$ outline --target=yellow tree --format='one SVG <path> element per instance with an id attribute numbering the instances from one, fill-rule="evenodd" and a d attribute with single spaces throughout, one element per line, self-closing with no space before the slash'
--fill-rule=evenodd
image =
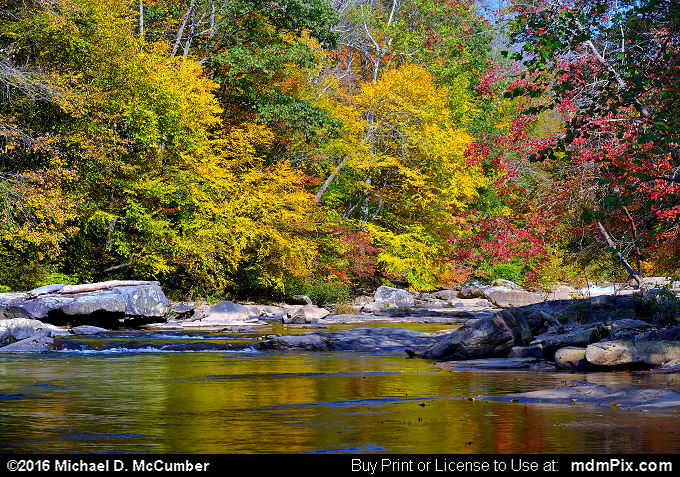
<path id="1" fill-rule="evenodd" d="M 430 73 L 422 66 L 405 64 L 398 68 L 389 70 L 377 81 L 362 85 L 360 93 L 354 97 L 344 97 L 345 101 L 329 101 L 328 107 L 344 125 L 344 129 L 328 147 L 335 152 L 347 151 L 347 159 L 336 185 L 327 194 L 326 204 L 337 204 L 341 198 L 344 219 L 352 220 L 371 233 L 382 251 L 378 259 L 383 272 L 391 277 L 404 278 L 415 288 L 428 289 L 444 280 L 451 267 L 446 262 L 446 236 L 457 233 L 459 226 L 457 215 L 476 199 L 478 190 L 489 183 L 480 166 L 468 160 L 464 153 L 471 138 L 462 125 L 454 120 L 465 115 L 471 104 L 463 90 L 454 92 L 460 110 L 452 111 L 450 98 L 452 93 L 448 88 L 436 86 Z M 352 142 L 356 145 L 352 150 L 348 147 Z"/>

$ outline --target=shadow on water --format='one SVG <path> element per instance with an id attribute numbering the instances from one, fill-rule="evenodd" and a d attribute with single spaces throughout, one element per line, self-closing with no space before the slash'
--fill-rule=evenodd
<path id="1" fill-rule="evenodd" d="M 461 370 L 441 371 L 425 360 L 410 360 L 400 351 L 332 352 L 257 352 L 248 347 L 263 331 L 235 334 L 120 332 L 80 340 L 90 351 L 70 351 L 33 355 L 0 355 L 0 453 L 128 452 L 133 453 L 595 453 L 660 453 L 680 451 L 680 417 L 628 410 L 483 401 L 476 398 L 550 388 L 575 379 L 616 387 L 639 386 L 678 388 L 677 376 L 631 373 L 566 374 L 545 370 L 487 371 Z M 240 349 L 185 352 L 161 351 L 158 347 L 180 342 L 240 345 Z M 132 350 L 119 345 L 128 341 L 153 345 Z"/>

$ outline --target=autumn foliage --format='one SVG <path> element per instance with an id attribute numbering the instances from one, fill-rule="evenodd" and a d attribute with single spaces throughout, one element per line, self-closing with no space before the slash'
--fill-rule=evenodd
<path id="1" fill-rule="evenodd" d="M 612 276 L 599 226 L 616 239 L 616 249 L 640 270 L 676 270 L 680 213 L 677 140 L 678 12 L 672 1 L 621 2 L 549 1 L 513 5 L 492 18 L 467 1 L 356 2 L 227 0 L 135 0 L 5 1 L 0 11 L 0 212 L 0 288 L 21 289 L 56 281 L 78 282 L 114 278 L 159 279 L 177 294 L 271 296 L 322 283 L 336 290 L 359 291 L 384 282 L 426 291 L 470 278 L 508 278 L 540 288 L 581 275 Z M 504 56 L 493 44 L 494 37 L 509 37 L 524 49 Z"/>

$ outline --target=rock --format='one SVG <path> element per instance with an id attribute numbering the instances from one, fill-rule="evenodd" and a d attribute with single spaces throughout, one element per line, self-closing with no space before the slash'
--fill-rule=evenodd
<path id="1" fill-rule="evenodd" d="M 449 361 L 436 363 L 436 367 L 440 369 L 476 369 L 497 370 L 520 369 L 528 369 L 545 363 L 542 359 L 538 358 L 526 357 L 518 358 L 488 358 L 473 360 Z"/>
<path id="2" fill-rule="evenodd" d="M 591 364 L 603 367 L 631 368 L 635 369 L 640 367 L 647 368 L 662 365 L 680 360 L 680 342 L 674 341 L 651 341 L 629 340 L 594 343 L 586 348 L 585 358 Z"/>
<path id="3" fill-rule="evenodd" d="M 554 360 L 556 369 L 564 370 L 577 371 L 586 370 L 588 367 L 588 363 L 585 357 L 586 348 L 576 347 L 569 347 L 561 348 L 555 352 Z"/>
<path id="4" fill-rule="evenodd" d="M 285 324 L 303 324 L 307 323 L 307 318 L 305 312 L 303 308 L 300 308 L 282 318 L 282 322 Z"/>
<path id="5" fill-rule="evenodd" d="M 548 359 L 552 359 L 556 351 L 561 348 L 568 347 L 585 347 L 590 344 L 601 340 L 609 335 L 609 329 L 601 323 L 595 323 L 586 325 L 573 325 L 561 332 L 555 331 L 549 331 L 538 336 L 530 343 L 533 346 L 539 346 L 543 350 L 544 356 Z"/>
<path id="6" fill-rule="evenodd" d="M 307 305 L 301 308 L 304 312 L 305 316 L 310 323 L 313 320 L 319 320 L 324 318 L 330 314 L 330 312 L 324 308 L 313 305 Z"/>
<path id="7" fill-rule="evenodd" d="M 446 337 L 425 351 L 420 357 L 441 361 L 461 360 L 491 357 L 504 357 L 508 355 L 512 347 L 525 345 L 531 336 L 531 331 L 522 313 L 514 312 L 510 310 L 504 310 L 489 317 L 470 321 L 459 328 L 454 330 Z"/>
<path id="8" fill-rule="evenodd" d="M 0 348 L 0 353 L 4 353 L 9 352 L 14 353 L 37 352 L 47 352 L 59 348 L 51 337 L 44 335 L 37 335 L 18 341 Z"/>
<path id="9" fill-rule="evenodd" d="M 386 303 L 395 305 L 398 307 L 409 307 L 414 305 L 415 301 L 414 295 L 406 290 L 385 286 L 381 286 L 375 291 L 374 298 L 377 303 Z"/>
<path id="10" fill-rule="evenodd" d="M 366 305 L 374 302 L 374 297 L 363 295 L 359 296 L 354 299 L 354 304 L 360 306 Z"/>
<path id="11" fill-rule="evenodd" d="M 484 397 L 485 400 L 504 401 L 525 403 L 536 402 L 552 404 L 562 404 L 566 405 L 585 404 L 599 406 L 618 407 L 642 410 L 680 408 L 680 394 L 671 390 L 661 389 L 641 389 L 629 388 L 613 389 L 606 386 L 588 383 L 584 384 L 579 384 L 553 389 L 535 391 L 492 397 Z"/>
<path id="12" fill-rule="evenodd" d="M 497 287 L 503 287 L 518 291 L 524 291 L 524 288 L 517 284 L 509 280 L 498 278 L 499 279 L 495 279 L 492 283 L 492 286 Z"/>
<path id="13" fill-rule="evenodd" d="M 423 350 L 441 338 L 434 334 L 394 327 L 366 327 L 327 333 L 316 332 L 304 335 L 287 335 L 274 337 L 256 345 L 256 349 L 289 349 L 294 348 L 312 350 L 354 350 L 377 349 L 396 349 Z"/>
<path id="14" fill-rule="evenodd" d="M 671 278 L 667 277 L 642 277 L 642 284 L 645 288 L 650 289 L 659 289 L 668 286 L 673 289 L 677 289 L 680 288 L 680 282 L 672 282 Z M 629 281 L 629 286 L 633 287 L 638 288 L 638 283 L 634 280 Z"/>
<path id="15" fill-rule="evenodd" d="M 459 291 L 454 289 L 446 289 L 438 290 L 438 291 L 424 295 L 422 298 L 428 300 L 433 300 L 431 299 L 449 301 L 454 300 L 458 298 Z"/>
<path id="16" fill-rule="evenodd" d="M 476 280 L 467 280 L 461 285 L 461 289 L 458 293 L 458 297 L 461 298 L 466 299 L 483 297 L 482 290 L 486 287 L 480 282 Z"/>
<path id="17" fill-rule="evenodd" d="M 162 321 L 170 310 L 170 303 L 163 293 L 159 285 L 147 283 L 143 285 L 116 286 L 79 293 L 65 293 L 65 286 L 52 293 L 47 291 L 47 287 L 41 287 L 40 295 L 35 297 L 25 294 L 23 298 L 0 306 L 0 314 L 6 318 L 22 318 L 35 319 L 56 325 L 76 326 L 82 324 L 102 325 L 111 328 L 136 325 Z M 98 284 L 88 284 L 88 286 L 94 287 Z"/>
<path id="18" fill-rule="evenodd" d="M 255 348 L 261 350 L 284 350 L 294 348 L 309 350 L 326 350 L 330 348 L 331 343 L 330 339 L 327 335 L 320 333 L 313 333 L 304 335 L 289 335 L 279 336 L 262 342 L 255 345 Z"/>
<path id="19" fill-rule="evenodd" d="M 108 332 L 109 330 L 99 327 L 87 325 L 81 325 L 72 328 L 68 330 L 71 334 L 78 335 L 94 335 Z"/>
<path id="20" fill-rule="evenodd" d="M 197 313 L 192 321 L 187 321 L 182 323 L 183 328 L 208 327 L 213 328 L 218 326 L 247 325 L 261 324 L 259 318 L 263 311 L 261 307 L 256 305 L 245 305 L 237 304 L 231 301 L 222 301 L 217 304 L 209 308 L 201 313 Z"/>
<path id="21" fill-rule="evenodd" d="M 520 307 L 535 304 L 544 301 L 540 295 L 527 291 L 508 288 L 504 286 L 495 286 L 482 289 L 481 291 L 482 295 L 499 308 L 507 308 Z"/>
<path id="22" fill-rule="evenodd" d="M 365 328 L 358 328 L 328 333 L 328 336 L 332 339 L 334 349 L 347 349 L 358 350 L 365 349 L 406 348 L 420 350 L 425 348 L 433 344 L 441 338 L 439 336 L 429 333 L 397 327 L 367 327 Z"/>
<path id="23" fill-rule="evenodd" d="M 621 319 L 613 322 L 609 325 L 610 331 L 609 339 L 615 340 L 624 339 L 630 339 L 655 326 L 645 321 L 634 319 Z"/>
<path id="24" fill-rule="evenodd" d="M 35 336 L 41 336 L 56 337 L 68 335 L 69 332 L 50 324 L 44 323 L 38 320 L 23 318 L 16 318 L 14 319 L 0 320 L 0 345 L 5 345 L 15 341 L 23 340 Z"/>
<path id="25" fill-rule="evenodd" d="M 180 319 L 185 319 L 193 316 L 196 310 L 196 304 L 193 302 L 176 302 L 171 304 L 170 313 L 176 315 L 174 316 Z"/>
<path id="26" fill-rule="evenodd" d="M 295 305 L 312 305 L 313 303 L 311 299 L 308 296 L 304 295 L 292 295 L 286 299 L 286 303 L 292 304 Z"/>
<path id="27" fill-rule="evenodd" d="M 655 330 L 642 333 L 636 336 L 637 340 L 648 341 L 680 341 L 680 326 L 674 326 L 676 327 L 664 328 L 659 330 Z"/>
<path id="28" fill-rule="evenodd" d="M 512 347 L 508 355 L 508 358 L 543 358 L 544 356 L 542 348 L 539 346 L 535 345 L 533 346 L 518 346 Z"/>
<path id="29" fill-rule="evenodd" d="M 36 288 L 25 293 L 31 297 L 37 297 L 46 294 L 54 293 L 63 289 L 67 285 L 63 284 L 50 284 L 52 285 L 47 285 Z"/>

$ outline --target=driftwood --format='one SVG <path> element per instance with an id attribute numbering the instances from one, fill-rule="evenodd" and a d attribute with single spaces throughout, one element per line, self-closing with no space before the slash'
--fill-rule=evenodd
<path id="1" fill-rule="evenodd" d="M 87 284 L 73 285 L 67 285 L 55 292 L 59 294 L 75 294 L 108 289 L 116 287 L 125 286 L 154 285 L 159 285 L 159 281 L 145 281 L 123 280 L 111 280 L 107 281 Z"/>
<path id="2" fill-rule="evenodd" d="M 543 326 L 547 322 L 555 326 L 558 332 L 563 331 L 564 327 L 554 316 L 544 311 L 539 312 L 540 321 L 536 327 L 531 331 L 534 333 L 538 332 Z"/>

